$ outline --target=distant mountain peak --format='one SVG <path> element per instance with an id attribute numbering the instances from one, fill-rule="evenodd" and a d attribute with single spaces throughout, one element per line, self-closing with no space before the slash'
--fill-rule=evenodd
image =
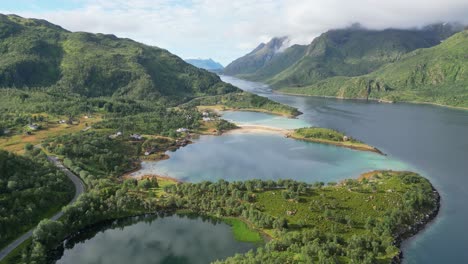
<path id="1" fill-rule="evenodd" d="M 188 58 L 190 59 L 185 59 L 186 62 L 191 64 L 196 67 L 211 71 L 219 71 L 224 69 L 223 65 L 215 61 L 211 58 L 206 59 L 200 58 Z"/>
<path id="2" fill-rule="evenodd" d="M 258 46 L 250 53 L 234 61 L 227 66 L 226 65 L 225 72 L 227 74 L 233 75 L 251 72 L 256 70 L 262 67 L 270 61 L 276 55 L 284 51 L 291 46 L 291 42 L 288 36 L 284 36 L 282 37 L 273 37 L 270 41 L 266 43 L 262 43 Z"/>

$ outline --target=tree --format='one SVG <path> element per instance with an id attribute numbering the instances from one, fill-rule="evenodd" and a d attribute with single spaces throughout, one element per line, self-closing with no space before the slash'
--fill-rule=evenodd
<path id="1" fill-rule="evenodd" d="M 144 189 L 147 190 L 151 188 L 152 186 L 152 184 L 150 180 L 148 179 L 144 179 L 142 180 L 138 183 L 139 187 Z"/>
<path id="2" fill-rule="evenodd" d="M 16 190 L 16 189 L 18 185 L 16 181 L 8 181 L 7 186 L 8 189 L 12 191 Z"/>
<path id="3" fill-rule="evenodd" d="M 24 148 L 26 151 L 32 151 L 34 147 L 31 143 L 27 143 Z"/>
<path id="4" fill-rule="evenodd" d="M 49 248 L 57 244 L 62 238 L 64 230 L 63 225 L 61 222 L 49 220 L 50 219 L 46 219 L 41 221 L 33 232 L 33 242 L 43 244 L 44 246 Z"/>

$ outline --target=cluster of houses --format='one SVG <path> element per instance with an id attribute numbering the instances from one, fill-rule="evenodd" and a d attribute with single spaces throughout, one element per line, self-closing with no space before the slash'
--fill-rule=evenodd
<path id="1" fill-rule="evenodd" d="M 143 136 L 139 134 L 134 133 L 136 134 L 130 134 L 130 139 L 137 141 L 139 141 L 143 139 Z M 120 131 L 119 131 L 114 134 L 110 135 L 109 138 L 114 139 L 118 137 L 123 136 L 123 133 Z"/>

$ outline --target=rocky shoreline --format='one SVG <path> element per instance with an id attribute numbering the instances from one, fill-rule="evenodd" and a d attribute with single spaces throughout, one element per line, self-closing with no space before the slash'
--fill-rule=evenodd
<path id="1" fill-rule="evenodd" d="M 435 205 L 434 209 L 430 213 L 426 214 L 424 218 L 415 223 L 407 229 L 403 230 L 400 230 L 400 233 L 396 237 L 394 242 L 395 246 L 399 248 L 399 254 L 393 257 L 391 264 L 401 264 L 404 258 L 403 252 L 401 249 L 401 245 L 403 241 L 417 234 L 421 231 L 425 229 L 426 226 L 436 218 L 440 209 L 440 203 L 441 199 L 440 195 L 436 189 L 432 185 L 432 190 L 434 195 Z"/>

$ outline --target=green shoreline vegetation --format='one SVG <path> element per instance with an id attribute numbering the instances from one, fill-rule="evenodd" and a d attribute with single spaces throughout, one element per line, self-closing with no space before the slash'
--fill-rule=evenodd
<path id="1" fill-rule="evenodd" d="M 330 129 L 325 128 L 313 127 L 305 128 L 295 129 L 291 134 L 290 132 L 287 136 L 294 139 L 308 141 L 317 143 L 328 144 L 349 148 L 357 150 L 374 152 L 380 154 L 384 155 L 381 151 L 376 148 L 366 144 L 351 137 L 346 136 L 344 133 Z"/>
<path id="2" fill-rule="evenodd" d="M 238 218 L 229 217 L 225 217 L 224 216 L 223 221 L 231 226 L 234 237 L 236 240 L 244 242 L 259 243 L 264 241 L 261 234 L 256 230 L 252 228 L 247 224 L 245 220 L 238 219 Z"/>
<path id="3" fill-rule="evenodd" d="M 294 45 L 280 53 L 274 52 L 268 55 L 262 50 L 256 50 L 226 66 L 225 73 L 244 79 L 266 83 L 279 92 L 289 94 L 330 97 L 348 99 L 370 99 L 385 102 L 398 102 L 425 103 L 467 109 L 468 107 L 467 73 L 468 29 L 449 24 L 428 26 L 420 30 L 401 30 L 397 29 L 371 30 L 360 28 L 351 28 L 331 30 L 314 39 L 309 45 Z M 262 62 L 254 67 L 248 67 L 255 60 Z"/>
<path id="4" fill-rule="evenodd" d="M 77 202 L 64 208 L 64 216 L 58 221 L 43 220 L 37 227 L 30 245 L 23 248 L 19 255 L 8 257 L 3 263 L 48 263 L 48 252 L 57 246 L 65 237 L 91 225 L 108 220 L 164 210 L 187 210 L 193 213 L 221 218 L 229 217 L 235 238 L 244 241 L 256 241 L 262 232 L 273 239 L 262 248 L 268 248 L 271 243 L 285 243 L 280 237 L 289 237 L 298 230 L 316 232 L 321 236 L 330 233 L 337 235 L 341 244 L 340 261 L 345 263 L 356 257 L 347 254 L 347 239 L 355 234 L 360 236 L 363 220 L 362 215 L 368 215 L 367 211 L 350 220 L 345 218 L 348 212 L 358 210 L 359 202 L 347 204 L 336 197 L 328 195 L 333 188 L 353 192 L 354 187 L 343 187 L 349 185 L 355 185 L 360 198 L 380 194 L 389 196 L 386 184 L 374 184 L 391 178 L 400 179 L 399 173 L 393 172 L 384 173 L 371 181 L 364 184 L 360 181 L 349 180 L 345 185 L 332 183 L 326 188 L 322 182 L 312 185 L 286 180 L 276 182 L 266 181 L 203 183 L 199 184 L 167 182 L 162 186 L 162 180 L 146 178 L 139 181 L 119 177 L 125 172 L 136 168 L 138 160 L 147 147 L 159 146 L 158 152 L 174 147 L 175 140 L 185 134 L 175 132 L 176 128 L 183 126 L 199 131 L 204 127 L 200 121 L 202 113 L 190 108 L 167 109 L 159 106 L 148 107 L 145 102 L 117 101 L 105 98 L 95 101 L 86 99 L 87 113 L 100 114 L 103 118 L 95 122 L 91 130 L 51 137 L 41 144 L 43 150 L 62 158 L 66 166 L 83 179 L 89 190 L 79 198 Z M 404 225 L 413 224 L 408 219 L 417 219 L 435 207 L 429 191 L 430 184 L 422 177 L 413 175 L 418 183 L 411 188 L 396 180 L 396 185 L 390 188 L 395 195 L 391 199 L 420 192 L 420 198 L 425 197 L 424 207 L 411 208 L 414 215 L 408 216 L 409 212 L 398 212 L 400 220 L 406 219 Z M 386 240 L 381 240 L 384 233 L 368 234 L 378 246 L 367 258 L 388 261 L 400 252 L 387 244 L 395 239 L 392 235 L 397 227 L 393 226 L 386 233 Z M 299 253 L 301 262 L 309 258 L 298 251 L 292 255 L 276 246 L 270 256 L 295 261 Z M 376 223 L 390 213 L 373 209 Z M 145 136 L 141 141 L 128 138 L 131 133 L 141 133 Z M 13 100 L 12 109 L 26 109 L 23 104 Z M 268 203 L 275 200 L 275 205 L 281 205 L 283 209 L 276 211 Z M 312 210 L 314 201 L 326 204 Z M 120 128 L 124 131 L 122 136 L 112 137 Z M 126 109 L 128 114 L 113 111 L 120 108 Z M 216 127 L 230 129 L 229 124 L 221 124 Z M 300 130 L 307 137 L 310 128 Z M 235 256 L 235 260 L 253 255 Z M 266 258 L 261 251 L 253 253 L 255 257 L 259 254 Z M 335 132 L 336 140 L 344 136 Z M 362 223 L 355 226 L 348 225 L 348 220 L 352 223 Z M 320 129 L 327 136 L 330 130 Z M 157 133 L 167 137 L 154 137 Z M 345 210 L 337 210 L 343 206 L 347 205 Z M 297 218 L 305 213 L 308 217 Z M 314 227 L 315 223 L 326 223 Z M 404 204 L 398 200 L 394 201 L 398 204 Z M 404 224 L 395 221 L 395 225 Z M 190 114 L 192 119 L 185 118 Z M 398 188 L 405 191 L 397 192 Z"/>
<path id="5" fill-rule="evenodd" d="M 411 172 L 377 172 L 360 180 L 347 180 L 341 183 L 323 183 L 309 184 L 288 180 L 269 181 L 178 183 L 156 177 L 126 178 L 121 176 L 137 168 L 141 157 L 155 158 L 166 150 L 173 150 L 190 143 L 190 132 L 224 131 L 235 127 L 231 123 L 218 119 L 208 122 L 201 121 L 207 117 L 196 107 L 210 105 L 236 109 L 265 111 L 291 116 L 301 114 L 296 109 L 241 90 L 220 80 L 218 76 L 191 66 L 167 51 L 110 35 L 69 32 L 47 21 L 0 15 L 0 51 L 3 59 L 0 66 L 0 120 L 0 148 L 11 152 L 0 151 L 1 199 L 7 217 L 1 217 L 1 243 L 5 244 L 29 226 L 36 226 L 31 238 L 0 263 L 5 264 L 48 263 L 52 261 L 50 252 L 58 247 L 65 238 L 83 229 L 104 221 L 149 213 L 181 210 L 228 220 L 236 237 L 242 240 L 258 240 L 255 229 L 273 239 L 255 251 L 227 259 L 227 263 L 258 261 L 304 262 L 321 261 L 372 263 L 376 261 L 389 262 L 400 253 L 394 243 L 401 233 L 419 221 L 430 221 L 424 216 L 438 209 L 438 197 L 427 180 Z M 64 207 L 62 217 L 56 221 L 44 219 L 47 206 L 59 206 L 70 200 L 73 190 L 65 175 L 46 162 L 45 153 L 55 155 L 86 184 L 86 191 L 72 204 Z"/>
<path id="6" fill-rule="evenodd" d="M 171 184 L 161 188 L 155 180 L 142 183 L 130 178 L 122 183 L 109 180 L 94 180 L 93 188 L 81 196 L 75 204 L 65 207 L 63 217 L 58 221 L 44 220 L 39 224 L 34 233 L 31 245 L 24 250 L 21 257 L 13 258 L 14 263 L 48 263 L 48 251 L 56 247 L 65 237 L 86 227 L 107 220 L 151 212 L 184 210 L 192 213 L 222 218 L 228 217 L 236 219 L 234 223 L 229 221 L 236 237 L 242 240 L 251 240 L 254 234 L 236 221 L 245 219 L 257 229 L 270 235 L 272 239 L 263 246 L 244 255 L 237 255 L 227 259 L 226 263 L 281 260 L 285 262 L 308 263 L 312 261 L 336 261 L 340 263 L 358 262 L 363 263 L 388 263 L 400 253 L 394 243 L 402 233 L 420 221 L 430 221 L 425 215 L 432 214 L 438 207 L 437 195 L 428 181 L 415 173 L 407 172 L 382 171 L 373 173 L 359 180 L 347 180 L 340 183 L 330 183 L 326 186 L 322 183 L 308 184 L 289 180 L 267 181 L 257 180 L 230 183 L 222 180 L 216 183 L 206 182 L 196 184 L 190 183 Z"/>
<path id="7" fill-rule="evenodd" d="M 301 114 L 296 108 L 278 103 L 257 95 L 246 92 L 241 93 L 231 94 L 224 95 L 200 97 L 192 100 L 189 102 L 182 105 L 185 106 L 205 108 L 209 108 L 217 110 L 230 110 L 249 111 L 270 113 L 272 114 L 290 117 L 295 117 Z"/>

